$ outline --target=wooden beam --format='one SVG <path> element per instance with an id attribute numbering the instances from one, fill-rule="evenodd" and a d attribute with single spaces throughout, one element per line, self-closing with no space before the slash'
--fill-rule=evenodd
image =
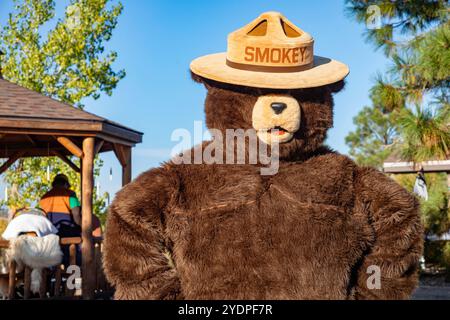
<path id="1" fill-rule="evenodd" d="M 126 162 L 125 166 L 122 166 L 122 186 L 124 186 L 131 182 L 132 176 L 132 155 L 131 150 L 133 150 L 129 147 L 125 147 L 123 153 L 124 151 Z"/>
<path id="2" fill-rule="evenodd" d="M 114 151 L 122 167 L 122 186 L 124 186 L 130 182 L 131 182 L 132 174 L 131 167 L 132 169 L 132 156 L 131 152 L 132 148 L 131 147 L 118 144 L 114 144 Z"/>
<path id="3" fill-rule="evenodd" d="M 47 130 L 67 131 L 69 130 L 78 132 L 82 131 L 101 132 L 103 124 L 99 122 L 93 122 L 88 120 L 84 121 L 77 121 L 69 120 L 65 121 L 57 120 L 49 120 L 43 121 L 40 119 L 9 118 L 4 118 L 0 117 L 0 127 L 9 128 L 18 128 L 24 131 L 29 131 L 38 129 Z"/>
<path id="4" fill-rule="evenodd" d="M 69 265 L 77 265 L 76 261 L 76 257 L 77 253 L 76 246 L 75 244 L 70 244 L 69 247 Z M 75 294 L 75 289 L 70 289 L 66 285 L 65 296 L 69 297 L 73 297 Z"/>
<path id="5" fill-rule="evenodd" d="M 9 272 L 8 291 L 8 298 L 9 300 L 13 300 L 15 298 L 16 278 L 16 269 L 17 265 L 15 261 L 13 260 L 11 260 L 9 264 Z"/>
<path id="6" fill-rule="evenodd" d="M 84 152 L 82 171 L 82 253 L 82 275 L 83 279 L 82 284 L 82 295 L 84 299 L 92 300 L 94 298 L 95 274 L 94 243 L 92 233 L 92 221 L 93 207 L 92 203 L 93 193 L 93 168 L 94 158 L 95 138 L 85 138 L 83 141 L 83 154 Z"/>
<path id="7" fill-rule="evenodd" d="M 35 140 L 28 134 L 25 135 L 25 136 L 28 141 L 34 146 L 38 145 L 37 144 Z"/>
<path id="8" fill-rule="evenodd" d="M 81 158 L 83 157 L 83 151 L 74 143 L 68 138 L 66 137 L 56 137 L 55 139 L 76 157 Z"/>
<path id="9" fill-rule="evenodd" d="M 3 149 L 0 148 L 0 158 L 8 158 L 17 153 L 21 151 L 27 151 L 21 156 L 24 157 L 45 157 L 49 156 L 49 151 L 47 147 L 39 148 L 33 148 L 28 145 L 15 145 L 11 148 L 8 146 L 7 150 Z M 55 150 L 59 151 L 62 154 L 67 153 L 71 155 L 64 147 L 58 145 L 59 148 L 50 148 L 50 151 Z M 54 156 L 51 153 L 50 156 Z"/>
<path id="10" fill-rule="evenodd" d="M 26 266 L 24 272 L 24 300 L 28 300 L 30 298 L 31 294 L 31 271 L 32 271 L 30 267 Z"/>
<path id="11" fill-rule="evenodd" d="M 54 291 L 54 295 L 55 297 L 59 297 L 60 295 L 60 291 L 62 280 L 62 265 L 58 265 L 57 267 L 56 265 L 55 280 Z"/>
<path id="12" fill-rule="evenodd" d="M 48 275 L 46 267 L 41 270 L 41 280 L 40 284 L 39 293 L 40 299 L 44 299 L 47 298 L 47 277 Z"/>
<path id="13" fill-rule="evenodd" d="M 61 238 L 60 241 L 60 245 L 65 246 L 75 244 L 75 245 L 83 243 L 82 242 L 82 238 L 80 237 L 69 237 L 67 238 Z M 93 240 L 94 243 L 102 243 L 103 239 L 102 237 L 94 237 Z"/>
<path id="14" fill-rule="evenodd" d="M 64 155 L 58 151 L 53 151 L 51 152 L 72 168 L 75 172 L 80 173 L 81 171 L 81 169 L 68 158 Z"/>
<path id="15" fill-rule="evenodd" d="M 81 171 L 80 174 L 80 182 L 79 186 L 80 190 L 79 189 L 80 195 L 80 206 L 83 207 L 83 202 L 82 202 L 83 200 L 81 196 L 83 192 L 83 175 Z M 80 161 L 80 167 L 82 170 L 83 166 L 83 158 L 81 158 Z"/>
<path id="16" fill-rule="evenodd" d="M 104 144 L 104 140 L 100 140 L 96 143 L 94 151 L 94 157 L 100 152 Z"/>
<path id="17" fill-rule="evenodd" d="M 0 174 L 1 174 L 14 164 L 14 162 L 24 155 L 26 151 L 19 151 L 14 154 L 5 162 L 0 166 Z"/>
<path id="18" fill-rule="evenodd" d="M 126 147 L 120 144 L 116 144 L 115 142 L 114 147 L 114 152 L 122 167 L 126 166 L 127 162 L 127 159 L 126 154 L 124 150 Z"/>
<path id="19" fill-rule="evenodd" d="M 139 142 L 134 142 L 126 139 L 119 136 L 112 136 L 108 134 L 100 132 L 95 131 L 91 131 L 79 130 L 75 131 L 75 129 L 71 130 L 52 130 L 48 128 L 42 129 L 27 129 L 22 127 L 14 128 L 9 127 L 1 129 L 2 134 L 14 135 L 18 135 L 29 134 L 39 136 L 60 136 L 83 137 L 96 137 L 112 143 L 119 143 L 124 145 L 128 145 L 133 147 Z M 0 118 L 0 127 L 2 127 L 1 122 Z"/>
<path id="20" fill-rule="evenodd" d="M 88 137 L 92 136 L 93 137 L 97 136 L 97 133 L 89 131 L 80 130 L 76 131 L 70 130 L 51 130 L 50 128 L 42 129 L 31 129 L 23 127 L 13 128 L 15 127 L 2 128 L 1 131 L 3 134 L 14 135 L 21 135 L 28 134 L 40 136 L 47 136 L 51 137 L 58 136 L 63 136 L 84 137 Z M 1 127 L 1 118 L 0 121 L 0 129 Z"/>

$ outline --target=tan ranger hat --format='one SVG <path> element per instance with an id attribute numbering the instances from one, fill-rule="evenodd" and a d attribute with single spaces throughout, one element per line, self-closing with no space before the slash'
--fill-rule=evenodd
<path id="1" fill-rule="evenodd" d="M 275 12 L 262 13 L 255 21 L 232 33 L 228 37 L 228 52 L 203 56 L 192 61 L 190 67 L 192 72 L 205 78 L 227 83 L 260 88 L 291 89 L 315 87 L 333 83 L 343 79 L 348 75 L 349 70 L 346 65 L 338 61 L 318 56 L 314 56 L 313 51 L 314 39 L 307 33 L 296 26 L 279 13 Z"/>

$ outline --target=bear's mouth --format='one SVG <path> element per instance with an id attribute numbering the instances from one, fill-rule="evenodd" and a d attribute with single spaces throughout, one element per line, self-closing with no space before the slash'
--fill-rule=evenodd
<path id="1" fill-rule="evenodd" d="M 272 144 L 273 142 L 282 143 L 287 143 L 291 141 L 294 137 L 294 133 L 280 126 L 274 126 L 274 127 L 267 129 L 263 129 L 257 130 L 258 137 L 263 141 L 268 144 Z"/>
<path id="2" fill-rule="evenodd" d="M 280 126 L 276 126 L 270 130 L 272 134 L 273 133 L 277 135 L 281 135 L 280 136 L 285 134 L 288 133 L 289 133 L 289 131 Z"/>
<path id="3" fill-rule="evenodd" d="M 269 129 L 263 130 L 260 131 L 264 131 L 271 134 L 281 136 L 286 134 L 290 132 L 286 129 L 280 126 L 276 126 Z"/>

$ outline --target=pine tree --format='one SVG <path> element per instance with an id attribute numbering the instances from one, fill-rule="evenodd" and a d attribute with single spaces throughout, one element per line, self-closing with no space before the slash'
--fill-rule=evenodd
<path id="1" fill-rule="evenodd" d="M 424 155 L 433 158 L 444 158 L 448 155 L 450 134 L 449 123 L 445 118 L 449 111 L 450 51 L 450 24 L 448 18 L 448 6 L 446 0 L 424 0 L 402 1 L 378 0 L 346 0 L 346 12 L 360 23 L 366 22 L 372 12 L 368 7 L 376 5 L 381 15 L 381 27 L 377 29 L 368 29 L 365 34 L 367 40 L 377 48 L 383 50 L 391 62 L 385 77 L 379 76 L 371 91 L 372 111 L 363 110 L 355 119 L 357 129 L 347 137 L 347 143 L 350 147 L 350 152 L 357 160 L 369 157 L 377 150 L 382 155 L 374 165 L 380 167 L 389 152 L 395 151 L 413 161 L 424 161 Z M 363 123 L 374 121 L 374 119 L 360 120 L 365 117 L 376 117 L 379 112 L 396 119 L 390 123 L 390 132 L 394 132 L 392 139 L 395 143 L 386 151 L 387 144 L 370 145 L 358 149 L 354 142 L 356 133 L 362 130 Z M 440 118 L 432 117 L 425 122 L 423 116 L 440 115 Z M 376 136 L 378 132 L 374 130 L 365 134 Z M 437 145 L 428 142 L 438 137 Z M 413 143 L 409 140 L 413 135 L 417 140 Z M 411 126 L 416 122 L 420 122 L 420 126 Z M 411 132 L 415 127 L 416 133 Z"/>
<path id="2" fill-rule="evenodd" d="M 450 53 L 450 30 L 448 0 L 418 0 L 402 1 L 380 0 L 346 0 L 346 9 L 349 15 L 359 22 L 364 23 L 373 17 L 373 13 L 379 13 L 381 22 L 378 28 L 368 29 L 365 33 L 367 41 L 383 51 L 390 60 L 390 65 L 384 76 L 379 75 L 371 91 L 372 106 L 364 108 L 354 119 L 356 130 L 347 136 L 346 141 L 350 148 L 350 153 L 357 162 L 381 168 L 384 160 L 393 152 L 405 160 L 417 162 L 433 159 L 444 159 L 450 156 L 450 108 L 449 99 Z M 446 184 L 446 174 L 426 174 L 429 197 L 428 201 L 421 200 L 421 212 L 426 234 L 441 234 L 447 232 L 450 225 L 450 197 Z M 450 244 L 440 250 L 436 261 L 445 267 L 450 279 Z M 415 175 L 399 175 L 395 177 L 406 189 L 411 190 L 415 179 Z M 431 257 L 428 243 L 425 252 L 426 260 Z M 391 133 L 388 139 L 384 139 L 380 133 Z"/>

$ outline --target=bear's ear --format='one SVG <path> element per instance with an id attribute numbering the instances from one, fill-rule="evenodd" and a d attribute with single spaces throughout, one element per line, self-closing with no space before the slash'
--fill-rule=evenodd
<path id="1" fill-rule="evenodd" d="M 210 90 L 212 86 L 211 85 L 208 80 L 203 77 L 200 76 L 196 74 L 191 71 L 190 70 L 192 80 L 195 82 L 199 83 L 204 85 L 207 90 Z"/>
<path id="2" fill-rule="evenodd" d="M 205 83 L 205 79 L 202 77 L 196 74 L 191 71 L 190 70 L 191 77 L 193 81 L 199 83 L 203 84 Z"/>
<path id="3" fill-rule="evenodd" d="M 331 93 L 336 93 L 342 91 L 345 87 L 345 81 L 343 80 L 327 85 L 326 87 L 329 91 Z"/>

